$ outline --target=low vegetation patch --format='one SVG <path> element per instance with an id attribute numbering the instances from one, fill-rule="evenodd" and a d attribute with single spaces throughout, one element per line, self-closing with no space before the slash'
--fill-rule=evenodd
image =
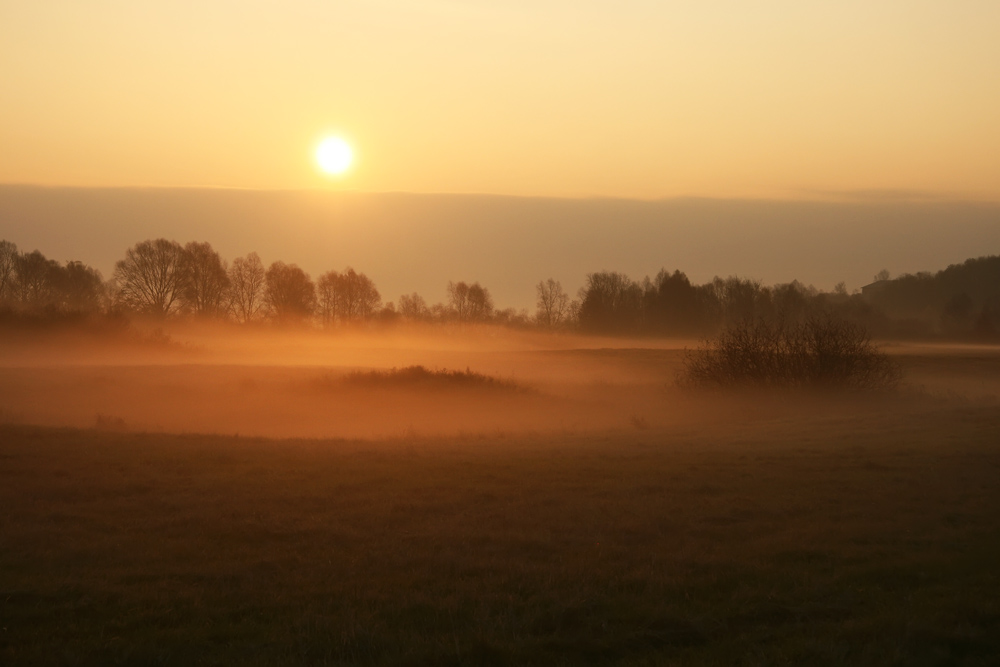
<path id="1" fill-rule="evenodd" d="M 439 370 L 430 370 L 421 365 L 385 370 L 361 371 L 348 374 L 344 379 L 345 383 L 356 386 L 393 388 L 450 389 L 477 389 L 511 391 L 526 391 L 526 387 L 512 380 L 500 378 L 472 371 L 468 368 L 464 371 L 443 369 Z"/>
<path id="2" fill-rule="evenodd" d="M 800 388 L 826 388 L 856 390 L 883 390 L 895 387 L 901 379 L 899 366 L 875 345 L 864 328 L 852 322 L 827 318 L 813 318 L 797 324 L 775 323 L 762 320 L 747 320 L 726 329 L 715 339 L 686 356 L 679 380 L 683 386 L 728 388 L 742 386 Z"/>

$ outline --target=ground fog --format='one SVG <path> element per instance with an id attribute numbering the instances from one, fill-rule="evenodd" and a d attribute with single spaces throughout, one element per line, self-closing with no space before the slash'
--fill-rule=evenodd
<path id="1" fill-rule="evenodd" d="M 811 409 L 830 409 L 851 399 L 843 396 L 705 396 L 679 390 L 674 381 L 687 353 L 700 344 L 694 340 L 624 339 L 513 331 L 496 328 L 440 328 L 325 332 L 265 329 L 253 330 L 176 325 L 166 330 L 139 330 L 126 337 L 85 337 L 65 332 L 43 336 L 7 336 L 0 348 L 0 420 L 7 422 L 145 432 L 175 432 L 277 437 L 397 438 L 401 437 L 635 430 L 685 428 L 799 408 L 802 401 L 812 401 Z M 994 347 L 892 344 L 885 346 L 903 368 L 905 383 L 895 396 L 866 397 L 864 402 L 922 400 L 934 395 L 988 402 L 1000 394 L 1000 352 Z M 452 382 L 460 375 L 489 377 L 489 383 Z M 382 382 L 358 382 L 359 375 L 384 373 Z M 426 370 L 424 377 L 401 371 L 416 367 Z"/>

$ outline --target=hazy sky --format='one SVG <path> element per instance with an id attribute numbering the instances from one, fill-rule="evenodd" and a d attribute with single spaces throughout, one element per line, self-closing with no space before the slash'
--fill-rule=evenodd
<path id="1" fill-rule="evenodd" d="M 993 0 L 790 0 L 669 2 L 661 0 L 169 0 L 0 0 L 0 182 L 63 185 L 223 186 L 253 188 L 337 188 L 367 191 L 482 192 L 520 195 L 658 197 L 683 195 L 815 198 L 862 190 L 915 192 L 1000 200 L 1000 3 Z M 354 146 L 358 160 L 349 175 L 333 180 L 318 174 L 311 153 L 324 134 L 340 134 Z"/>
<path id="2" fill-rule="evenodd" d="M 699 284 L 734 274 L 773 284 L 797 280 L 829 291 L 842 280 L 851 291 L 871 282 L 876 272 L 886 268 L 892 275 L 939 270 L 969 258 L 1000 252 L 1000 204 L 976 202 L 906 202 L 883 200 L 860 202 L 824 202 L 699 199 L 636 200 L 531 198 L 473 195 L 366 194 L 344 192 L 150 188 L 50 188 L 0 185 L 0 235 L 27 252 L 37 249 L 56 261 L 81 260 L 110 276 L 115 264 L 135 242 L 162 237 L 179 241 L 207 241 L 228 261 L 255 250 L 266 264 L 278 260 L 298 264 L 313 277 L 350 266 L 372 277 L 386 302 L 416 290 L 431 303 L 445 300 L 447 281 L 480 282 L 490 290 L 498 307 L 534 308 L 537 282 L 552 277 L 574 296 L 588 273 L 605 270 L 625 272 L 635 279 L 678 268 Z"/>

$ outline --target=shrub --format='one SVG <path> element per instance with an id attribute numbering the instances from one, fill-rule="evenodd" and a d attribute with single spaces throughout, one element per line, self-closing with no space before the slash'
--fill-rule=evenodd
<path id="1" fill-rule="evenodd" d="M 745 320 L 724 330 L 715 340 L 709 341 L 701 348 L 687 355 L 679 378 L 682 385 L 705 387 L 793 387 L 834 388 L 854 390 L 875 390 L 892 388 L 900 381 L 901 374 L 897 365 L 871 341 L 869 334 L 862 326 L 847 321 L 830 318 L 812 318 L 798 324 L 773 323 L 762 320 Z"/>

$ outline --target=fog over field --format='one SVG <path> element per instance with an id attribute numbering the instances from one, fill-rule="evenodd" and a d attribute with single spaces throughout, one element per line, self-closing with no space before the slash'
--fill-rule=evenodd
<path id="1" fill-rule="evenodd" d="M 37 248 L 58 261 L 81 260 L 110 276 L 115 262 L 136 242 L 154 238 L 208 242 L 228 260 L 255 250 L 267 265 L 277 260 L 299 265 L 313 276 L 349 265 L 371 277 L 387 302 L 416 290 L 431 304 L 442 299 L 448 281 L 480 282 L 489 289 L 499 307 L 534 308 L 534 285 L 551 276 L 574 295 L 589 273 L 605 270 L 620 271 L 639 279 L 663 269 L 684 271 L 695 284 L 734 274 L 772 284 L 798 281 L 828 290 L 843 280 L 851 291 L 871 282 L 874 274 L 885 268 L 892 274 L 939 270 L 965 259 L 1000 252 L 1000 204 L 942 201 L 901 193 L 876 193 L 832 201 L 783 201 L 724 199 L 556 199 L 478 195 L 372 194 L 324 191 L 260 191 L 211 189 L 53 188 L 0 185 L 0 235 L 27 252 Z"/>
<path id="2" fill-rule="evenodd" d="M 178 325 L 168 328 L 170 339 L 127 340 L 116 344 L 65 333 L 48 340 L 9 339 L 0 355 L 0 405 L 7 420 L 63 426 L 284 437 L 337 437 L 388 438 L 405 436 L 576 431 L 629 427 L 631 419 L 643 424 L 675 419 L 678 415 L 660 415 L 664 392 L 670 390 L 681 352 L 676 341 L 656 342 L 650 350 L 630 350 L 631 341 L 541 333 L 523 333 L 496 327 L 406 327 L 374 332 L 339 333 Z M 364 372 L 416 367 L 428 369 L 432 377 L 390 377 L 382 382 L 367 381 Z M 443 371 L 467 371 L 500 381 L 495 383 L 449 381 L 432 375 Z"/>
<path id="3" fill-rule="evenodd" d="M 680 390 L 676 381 L 686 356 L 700 344 L 694 340 L 605 338 L 477 325 L 402 326 L 383 330 L 327 332 L 176 323 L 153 331 L 133 330 L 129 339 L 107 341 L 64 331 L 40 336 L 6 334 L 0 357 L 0 417 L 11 422 L 136 431 L 206 433 L 277 437 L 395 438 L 399 437 L 594 432 L 673 431 L 778 408 L 788 410 L 802 397 L 787 393 L 729 396 Z M 1000 395 L 1000 354 L 995 346 L 896 343 L 886 348 L 906 373 L 901 395 L 888 395 L 899 407 L 916 397 L 951 396 L 993 401 Z M 860 405 L 854 398 L 817 394 L 815 404 Z M 399 372 L 414 367 L 426 369 L 425 375 Z"/>

